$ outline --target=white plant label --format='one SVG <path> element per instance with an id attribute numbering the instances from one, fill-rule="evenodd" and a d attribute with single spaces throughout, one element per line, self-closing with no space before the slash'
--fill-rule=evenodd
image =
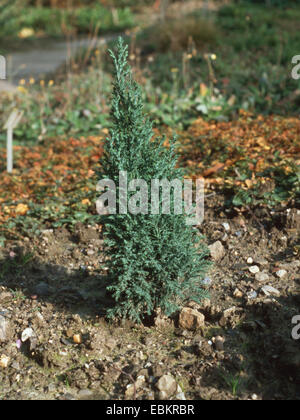
<path id="1" fill-rule="evenodd" d="M 13 110 L 8 119 L 4 127 L 7 131 L 7 173 L 11 173 L 13 169 L 13 130 L 15 129 L 23 115 L 23 112 L 21 112 L 15 109 L 16 110 Z"/>
<path id="2" fill-rule="evenodd" d="M 4 56 L 0 55 L 0 80 L 6 80 L 6 58 Z"/>

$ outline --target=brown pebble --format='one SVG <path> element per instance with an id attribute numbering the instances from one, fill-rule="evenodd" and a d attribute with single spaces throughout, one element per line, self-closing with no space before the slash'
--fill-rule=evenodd
<path id="1" fill-rule="evenodd" d="M 217 350 L 219 351 L 223 351 L 224 349 L 224 344 L 225 340 L 224 337 L 219 336 L 218 335 L 215 339 L 214 343 Z"/>
<path id="2" fill-rule="evenodd" d="M 0 361 L 0 367 L 3 368 L 7 368 L 9 363 L 10 359 L 9 357 L 3 354 L 2 356 L 1 354 Z"/>
<path id="3" fill-rule="evenodd" d="M 82 342 L 82 336 L 80 334 L 77 334 L 73 335 L 73 340 L 75 344 L 81 344 Z"/>
<path id="4" fill-rule="evenodd" d="M 74 336 L 74 332 L 70 329 L 69 328 L 66 332 L 66 336 L 69 338 L 72 338 Z"/>

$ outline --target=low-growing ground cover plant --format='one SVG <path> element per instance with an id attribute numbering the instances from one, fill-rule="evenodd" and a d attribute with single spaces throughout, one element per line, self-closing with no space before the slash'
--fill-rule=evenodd
<path id="1" fill-rule="evenodd" d="M 299 122 L 297 118 L 252 116 L 248 114 L 241 114 L 238 121 L 210 123 L 201 118 L 196 121 L 188 130 L 178 131 L 180 166 L 184 168 L 188 177 L 204 176 L 209 196 L 212 188 L 217 188 L 220 194 L 226 193 L 228 208 L 233 208 L 232 204 L 241 208 L 245 205 L 259 205 L 269 207 L 287 205 L 291 199 L 300 203 L 299 188 L 300 173 L 299 148 Z M 22 235 L 30 236 L 39 234 L 43 229 L 64 226 L 71 228 L 78 222 L 89 224 L 97 223 L 98 217 L 94 204 L 96 197 L 94 173 L 97 169 L 99 159 L 102 155 L 103 140 L 107 132 L 105 128 L 98 136 L 77 138 L 57 137 L 34 146 L 16 146 L 14 152 L 15 160 L 13 174 L 6 173 L 6 153 L 4 147 L 0 151 L 0 244 L 5 243 L 5 239 Z M 167 130 L 168 137 L 172 135 L 171 130 Z M 163 133 L 156 129 L 157 134 Z"/>

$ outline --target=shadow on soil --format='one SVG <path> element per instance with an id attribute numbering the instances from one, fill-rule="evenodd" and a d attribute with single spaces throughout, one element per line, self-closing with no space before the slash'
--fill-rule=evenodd
<path id="1" fill-rule="evenodd" d="M 300 399 L 300 340 L 292 339 L 292 330 L 300 332 L 300 328 L 292 324 L 292 318 L 300 313 L 300 294 L 285 298 L 271 298 L 269 303 L 254 304 L 248 308 L 242 320 L 234 329 L 228 328 L 227 333 L 230 337 L 225 344 L 225 350 L 231 355 L 220 362 L 218 367 L 209 368 L 204 370 L 201 381 L 202 386 L 214 384 L 216 388 L 227 390 L 235 397 L 252 394 L 262 395 L 263 399 Z M 201 372 L 201 361 L 198 368 Z"/>
<path id="2" fill-rule="evenodd" d="M 15 297 L 15 301 L 28 299 L 51 304 L 59 311 L 68 312 L 74 314 L 76 313 L 85 318 L 97 316 L 104 316 L 107 309 L 113 302 L 106 292 L 107 281 L 107 277 L 102 275 L 90 275 L 83 266 L 83 268 L 71 273 L 64 267 L 52 264 L 45 264 L 37 258 L 30 254 L 25 252 L 23 248 L 19 247 L 14 250 L 15 255 L 9 256 L 5 259 L 0 260 L 0 286 L 4 286 L 9 289 Z"/>
<path id="3" fill-rule="evenodd" d="M 254 303 L 250 306 L 246 306 L 245 315 L 234 329 L 229 326 L 225 329 L 226 338 L 224 358 L 215 363 L 214 354 L 200 354 L 196 363 L 186 366 L 187 376 L 191 377 L 190 382 L 194 389 L 199 389 L 199 397 L 194 393 L 195 399 L 201 398 L 201 390 L 208 386 L 215 391 L 207 398 L 218 399 L 225 394 L 231 394 L 233 398 L 241 398 L 252 393 L 262 395 L 263 399 L 300 399 L 300 340 L 293 340 L 291 335 L 293 327 L 291 320 L 296 315 L 300 314 L 300 294 L 284 298 L 270 298 L 268 302 Z M 80 315 L 84 319 L 92 319 L 96 317 L 104 317 L 106 309 L 113 302 L 105 291 L 107 278 L 103 276 L 90 275 L 81 269 L 71 274 L 63 267 L 50 264 L 46 265 L 29 254 L 25 254 L 23 248 L 17 248 L 14 256 L 8 256 L 0 261 L 0 287 L 4 286 L 10 290 L 17 305 L 21 301 L 37 301 L 45 305 L 50 304 L 58 312 Z M 1 301 L 1 308 L 5 310 L 5 302 Z M 300 285 L 300 278 L 296 278 L 296 284 Z"/>

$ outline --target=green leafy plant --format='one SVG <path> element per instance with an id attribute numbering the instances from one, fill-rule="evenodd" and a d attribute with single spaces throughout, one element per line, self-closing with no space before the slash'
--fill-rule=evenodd
<path id="1" fill-rule="evenodd" d="M 4 0 L 0 2 L 0 34 L 5 39 L 18 39 L 18 33 L 24 28 L 28 28 L 32 29 L 32 34 L 27 37 L 32 39 L 39 37 L 43 34 L 49 37 L 61 37 L 68 33 L 88 34 L 93 33 L 97 30 L 97 34 L 123 30 L 135 26 L 134 17 L 131 11 L 128 7 L 122 8 L 114 8 L 114 11 L 99 4 L 95 4 L 88 6 L 79 7 L 69 10 L 61 8 L 43 7 L 33 7 L 20 0 Z M 5 42 L 2 46 L 5 47 Z"/>
<path id="2" fill-rule="evenodd" d="M 231 390 L 232 394 L 234 397 L 238 394 L 241 381 L 240 373 L 234 374 L 227 372 L 225 374 L 221 373 L 221 377 L 225 383 L 229 388 Z"/>
<path id="3" fill-rule="evenodd" d="M 288 173 L 281 167 L 269 167 L 259 174 L 258 175 L 258 182 L 250 188 L 246 190 L 239 187 L 235 187 L 231 189 L 231 198 L 227 204 L 239 207 L 248 206 L 253 206 L 263 204 L 272 207 L 279 203 L 286 202 L 293 199 L 299 204 L 300 178 L 300 171 L 299 166 L 291 164 Z"/>
<path id="4" fill-rule="evenodd" d="M 2 261 L 0 261 L 0 280 L 4 280 L 7 275 L 8 274 L 13 272 L 16 276 L 17 275 L 31 262 L 33 258 L 33 254 L 29 253 L 27 254 L 22 255 L 24 254 L 19 255 L 14 258 L 10 257 L 12 258 Z"/>
<path id="5" fill-rule="evenodd" d="M 17 23 L 17 19 L 19 15 L 18 9 L 20 6 L 20 1 L 18 0 L 2 0 L 0 3 L 0 34 L 2 38 L 6 35 L 12 35 L 16 29 Z"/>
<path id="6" fill-rule="evenodd" d="M 107 288 L 115 301 L 115 306 L 107 311 L 108 318 L 127 317 L 139 323 L 146 315 L 151 315 L 156 308 L 161 308 L 166 315 L 172 314 L 178 307 L 184 298 L 199 300 L 205 295 L 201 287 L 201 281 L 209 265 L 205 258 L 209 253 L 194 228 L 186 224 L 185 214 L 176 215 L 172 207 L 171 214 L 113 214 L 101 216 L 104 227 L 109 284 Z M 115 68 L 111 115 L 113 122 L 113 126 L 104 146 L 104 152 L 99 173 L 100 179 L 111 179 L 119 186 L 119 171 L 127 171 L 128 182 L 134 179 L 143 179 L 149 188 L 152 179 L 182 179 L 182 171 L 176 168 L 175 141 L 171 141 L 170 149 L 164 145 L 165 138 L 153 138 L 152 123 L 144 116 L 141 90 L 132 77 L 131 71 L 127 63 L 128 50 L 120 37 L 117 47 L 118 54 L 110 53 L 113 59 Z M 117 208 L 119 208 L 119 187 L 117 187 Z M 175 200 L 171 193 L 171 204 Z"/>

